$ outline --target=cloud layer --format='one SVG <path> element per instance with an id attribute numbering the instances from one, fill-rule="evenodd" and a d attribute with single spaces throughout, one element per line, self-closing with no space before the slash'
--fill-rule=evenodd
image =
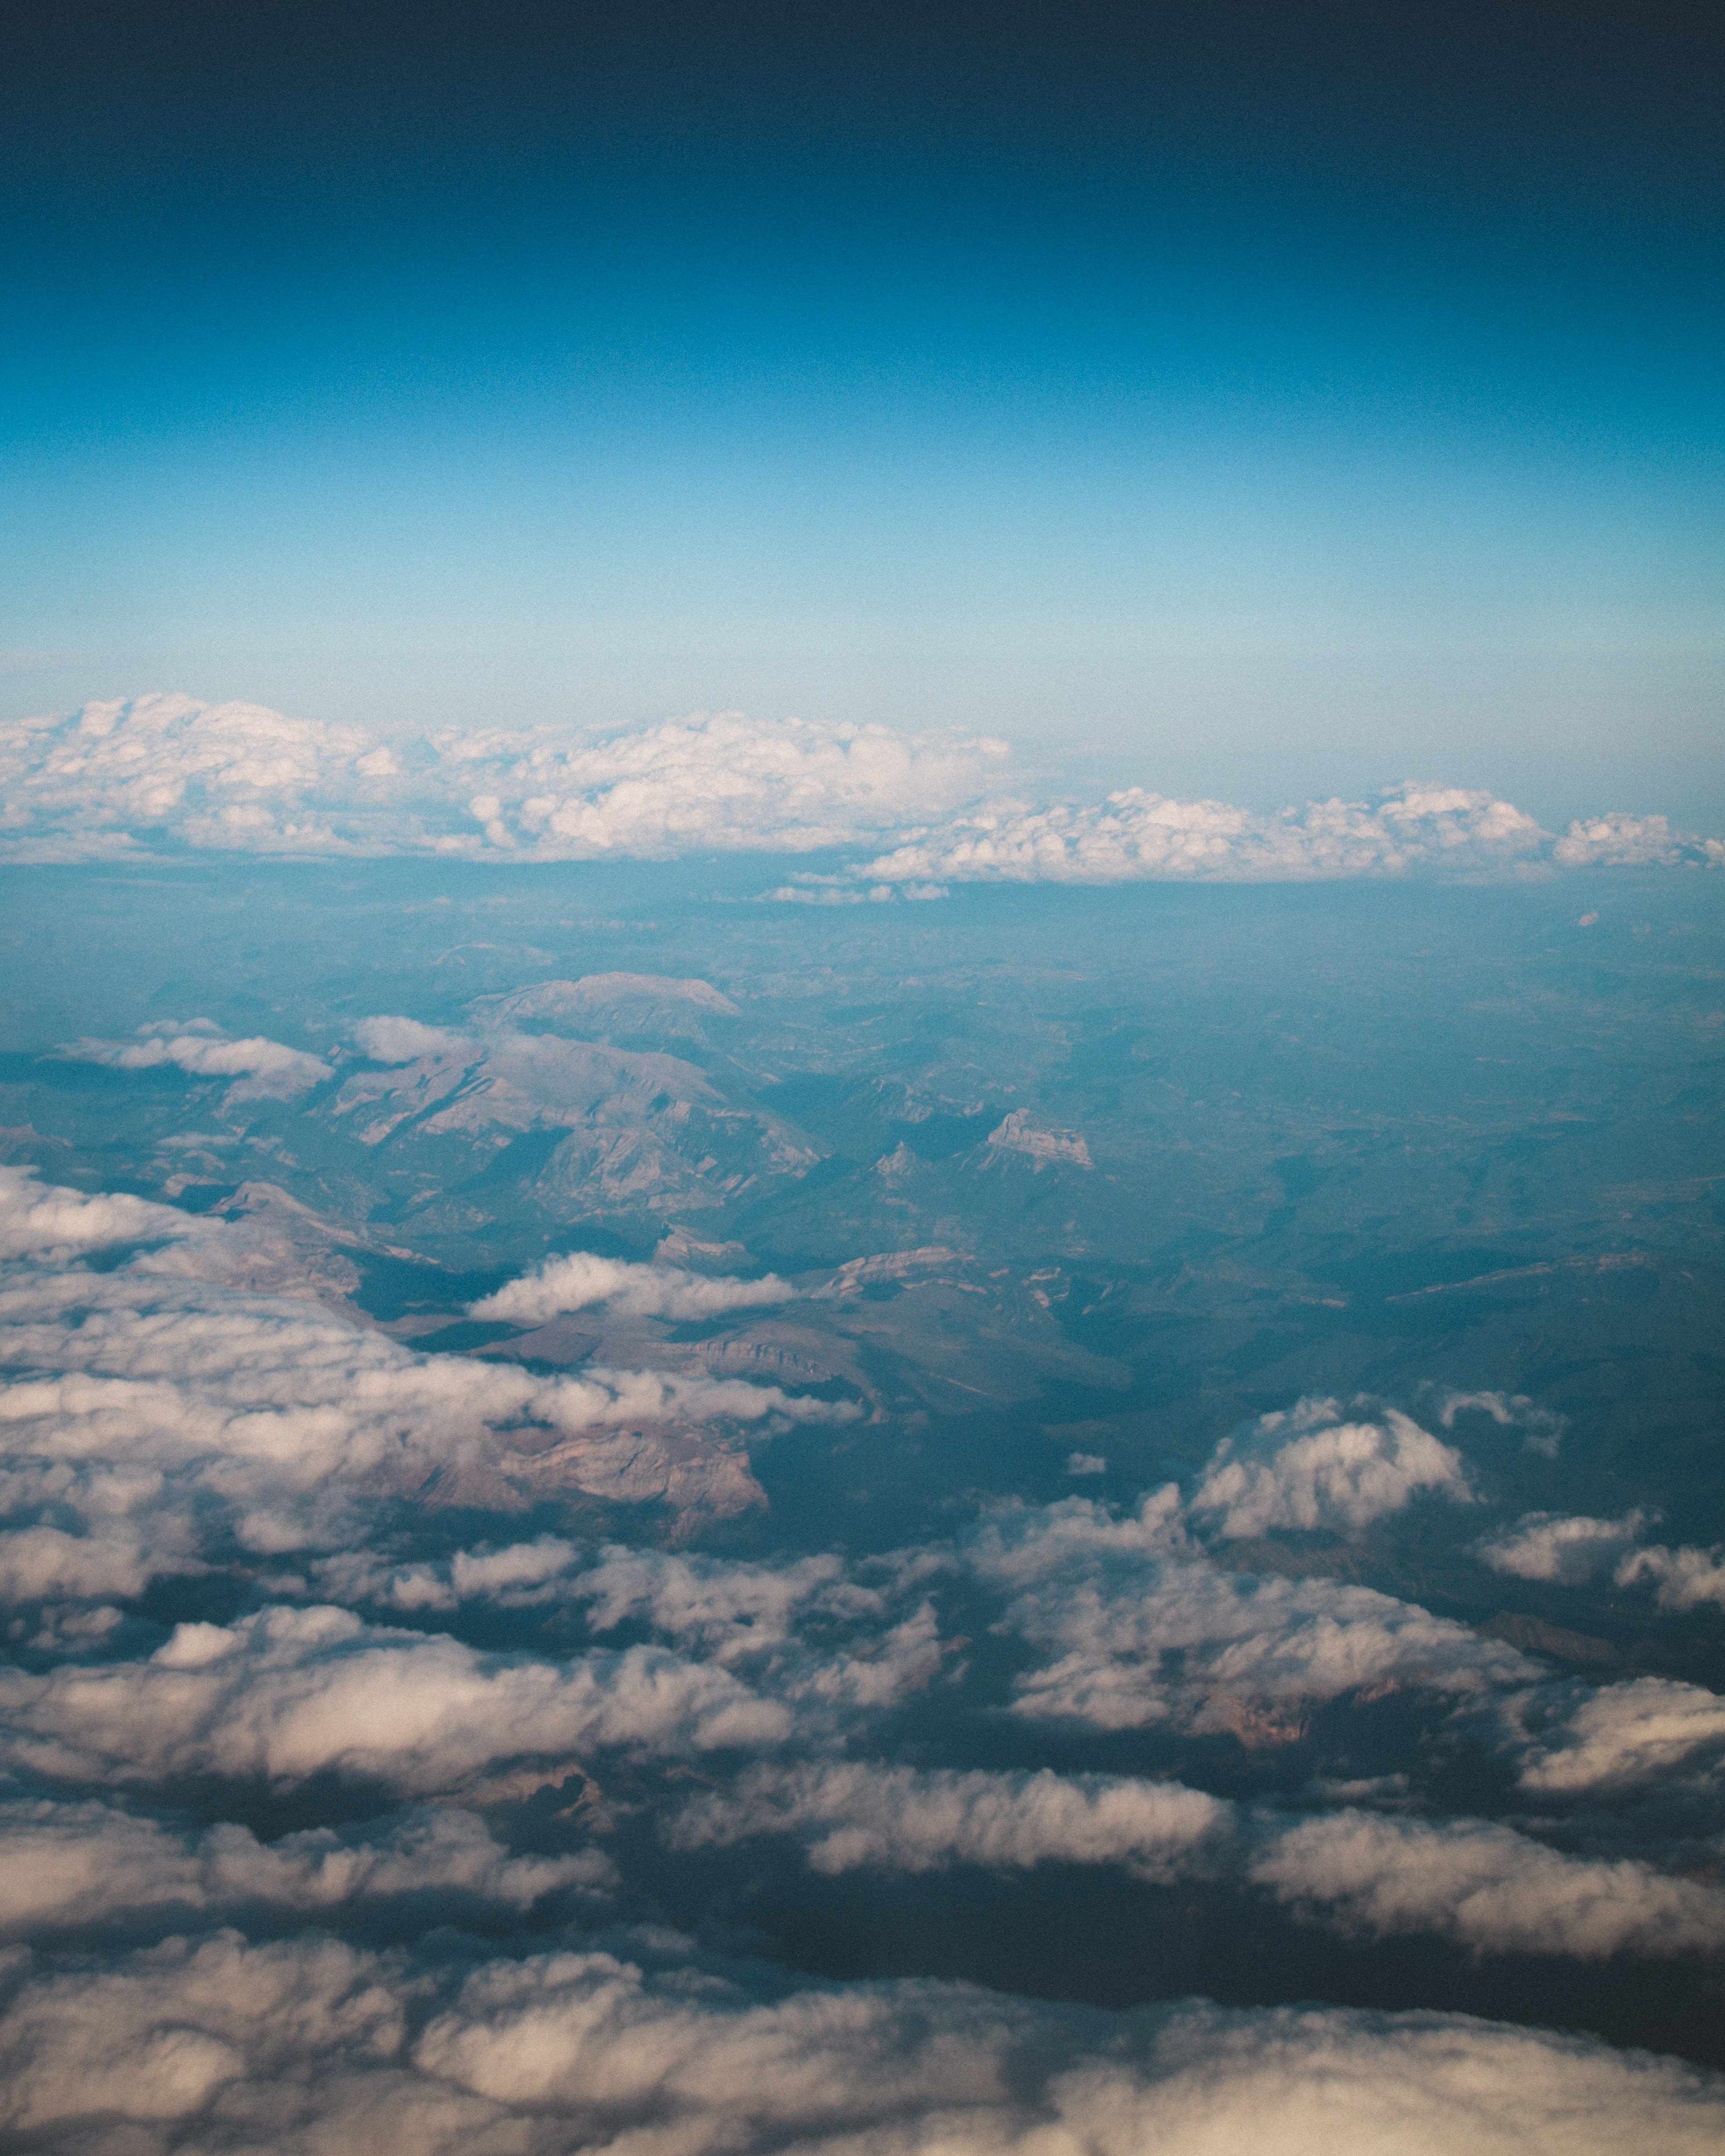
<path id="1" fill-rule="evenodd" d="M 1029 803 L 1009 797 L 1010 752 L 993 738 L 723 714 L 694 716 L 611 736 L 448 730 L 411 744 L 377 742 L 357 728 L 288 718 L 254 705 L 156 694 L 0 725 L 0 855 L 17 860 L 79 860 L 181 850 L 321 856 L 403 851 L 522 859 L 661 858 L 699 852 L 866 849 L 875 858 L 821 886 L 786 886 L 782 896 L 834 904 L 864 896 L 933 896 L 959 881 L 1291 880 L 1413 874 L 1498 875 L 1535 867 L 1725 865 L 1725 840 L 1673 831 L 1666 817 L 1613 811 L 1575 822 L 1561 839 L 1488 791 L 1408 783 L 1365 803 L 1329 799 L 1266 817 L 1216 800 L 1183 801 L 1132 786 L 1097 802 Z"/>

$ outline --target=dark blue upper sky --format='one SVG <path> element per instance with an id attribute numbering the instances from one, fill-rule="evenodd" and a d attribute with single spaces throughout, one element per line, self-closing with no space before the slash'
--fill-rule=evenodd
<path id="1" fill-rule="evenodd" d="M 1705 814 L 1720 805 L 1722 21 L 1715 8 L 1252 7 L 722 8 L 161 6 L 19 8 L 8 15 L 4 160 L 5 706 L 13 711 L 167 685 L 403 726 L 458 719 L 625 722 L 696 706 L 988 726 L 1078 772 L 1266 800 L 1425 776 L 1497 787 L 1548 816 L 1610 804 Z"/>

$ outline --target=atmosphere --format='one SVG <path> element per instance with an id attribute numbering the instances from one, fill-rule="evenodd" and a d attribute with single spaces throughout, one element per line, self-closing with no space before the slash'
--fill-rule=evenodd
<path id="1" fill-rule="evenodd" d="M 1258 811 L 1419 779 L 1503 793 L 1547 823 L 1614 808 L 1718 825 L 1725 799 L 1717 712 L 1725 629 L 1719 350 L 1725 345 L 1719 18 L 1712 8 L 1456 8 L 1417 19 L 1368 6 L 820 10 L 799 7 L 229 8 L 168 3 L 15 9 L 8 31 L 3 424 L 8 480 L 1 713 L 14 717 L 164 690 L 408 737 L 453 723 L 619 728 L 698 711 L 989 732 L 1049 783 L 1224 796 Z"/>
<path id="2" fill-rule="evenodd" d="M 1725 2109 L 1725 13 L 1600 5 L 508 5 L 0 0 L 0 2156 L 1718 2156 Z"/>

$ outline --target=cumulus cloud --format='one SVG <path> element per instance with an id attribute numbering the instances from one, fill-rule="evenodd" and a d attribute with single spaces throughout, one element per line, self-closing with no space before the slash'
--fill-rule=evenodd
<path id="1" fill-rule="evenodd" d="M 0 2023 L 0 2123 L 28 2145 L 83 2146 L 91 2128 L 138 2155 L 266 2145 L 289 2156 L 360 2146 L 387 2156 L 499 2156 L 627 2148 L 639 2156 L 712 2156 L 762 2144 L 901 2156 L 939 2148 L 962 2156 L 1023 2156 L 1045 2149 L 1183 2156 L 1261 2144 L 1348 2156 L 1393 2146 L 1414 2156 L 1440 2156 L 1463 2143 L 1488 2156 L 1605 2156 L 1625 2147 L 1710 2151 L 1725 2128 L 1725 2098 L 1714 2078 L 1675 2062 L 1457 2016 L 1304 2009 L 1229 2010 L 1193 2003 L 1112 2016 L 931 1982 L 809 1988 L 763 1998 L 721 1978 L 600 1952 L 567 1951 L 482 1963 L 434 1993 L 429 2019 L 413 2009 L 439 1973 L 319 1938 L 255 1947 L 228 1933 L 197 1943 L 173 1940 L 104 1968 L 25 1975 Z"/>
<path id="2" fill-rule="evenodd" d="M 1496 871 L 1539 855 L 1548 839 L 1534 819 L 1486 792 L 1407 785 L 1383 796 L 1376 806 L 1335 799 L 1268 818 L 1214 800 L 1183 802 L 1135 787 L 1111 794 L 1102 804 L 1064 804 L 1040 809 L 1014 803 L 977 811 L 922 834 L 858 871 L 875 880 L 999 880 L 1105 883 L 1140 880 L 1281 881 L 1400 874 L 1420 869 L 1474 873 Z"/>
<path id="3" fill-rule="evenodd" d="M 70 716 L 35 717 L 0 725 L 0 844 L 13 859 L 80 860 L 153 850 L 162 845 L 246 853 L 324 855 L 377 850 L 413 839 L 412 821 L 399 808 L 401 776 L 395 758 L 358 729 L 291 717 L 245 702 L 208 703 L 182 695 L 151 695 L 89 704 Z"/>
<path id="4" fill-rule="evenodd" d="M 1616 812 L 1571 823 L 1568 834 L 1555 843 L 1553 857 L 1563 866 L 1672 866 L 1684 863 L 1725 867 L 1725 841 L 1674 831 L 1664 814 L 1642 815 Z"/>
<path id="5" fill-rule="evenodd" d="M 1343 1930 L 1373 1937 L 1415 1932 L 1440 1935 L 1484 1953 L 1561 1953 L 1595 1959 L 1624 1951 L 1651 1957 L 1716 1951 L 1725 1943 L 1725 1892 L 1708 1883 L 1666 1876 L 1636 1861 L 1600 1861 L 1563 1855 L 1506 1826 L 1476 1820 L 1431 1823 L 1384 1818 L 1351 1810 L 1306 1821 L 1276 1836 L 1251 1859 L 1248 1875 L 1300 1911 Z"/>
<path id="6" fill-rule="evenodd" d="M 781 1702 L 757 1697 L 726 1671 L 644 1646 L 558 1661 L 480 1653 L 449 1637 L 367 1626 L 346 1609 L 270 1608 L 229 1625 L 182 1624 L 147 1662 L 59 1667 L 39 1677 L 17 1670 L 0 1672 L 0 1754 L 17 1768 L 74 1783 L 160 1782 L 193 1774 L 291 1784 L 324 1772 L 370 1778 L 408 1792 L 449 1790 L 499 1759 L 575 1757 L 600 1748 L 674 1753 L 773 1743 L 788 1733 L 791 1718 Z"/>
<path id="7" fill-rule="evenodd" d="M 755 719 L 734 712 L 680 719 L 596 741 L 494 733 L 438 736 L 440 764 L 472 775 L 470 812 L 491 846 L 563 859 L 747 849 L 803 850 L 850 844 L 972 798 L 1009 752 L 991 737 L 905 733 L 886 727 Z"/>
<path id="8" fill-rule="evenodd" d="M 916 1770 L 860 1763 L 755 1770 L 731 1794 L 698 1799 L 680 1813 L 669 1830 L 674 1846 L 694 1848 L 766 1833 L 797 1834 L 808 1840 L 810 1866 L 829 1874 L 867 1866 L 915 1873 L 966 1863 L 999 1870 L 1026 1869 L 1045 1861 L 1120 1864 L 1140 1877 L 1160 1881 L 1194 1868 L 1230 1821 L 1231 1806 L 1182 1784 L 1115 1777 Z"/>
<path id="9" fill-rule="evenodd" d="M 403 1065 L 427 1058 L 459 1055 L 473 1047 L 465 1036 L 449 1029 L 427 1025 L 405 1017 L 381 1015 L 361 1019 L 352 1026 L 353 1037 L 367 1059 L 388 1065 Z"/>
<path id="10" fill-rule="evenodd" d="M 1306 1399 L 1291 1411 L 1266 1414 L 1242 1445 L 1224 1440 L 1212 1458 L 1189 1507 L 1194 1517 L 1214 1520 L 1214 1532 L 1226 1538 L 1255 1537 L 1276 1528 L 1358 1532 L 1371 1522 L 1404 1507 L 1415 1495 L 1435 1494 L 1463 1503 L 1473 1497 L 1460 1455 L 1394 1409 L 1384 1409 L 1371 1421 L 1344 1421 L 1335 1401 Z"/>
<path id="11" fill-rule="evenodd" d="M 123 1194 L 85 1194 L 39 1183 L 33 1170 L 0 1163 L 0 1260 L 29 1256 L 44 1262 L 65 1262 L 87 1253 L 127 1243 L 156 1242 L 203 1233 L 198 1222 L 176 1209 Z"/>
<path id="12" fill-rule="evenodd" d="M 1519 1780 L 1524 1789 L 1556 1797 L 1628 1789 L 1710 1768 L 1725 1750 L 1725 1698 L 1697 1686 L 1651 1676 L 1591 1690 L 1574 1688 L 1513 1700 L 1507 1707 L 1507 1720 L 1522 1761 Z"/>
<path id="13" fill-rule="evenodd" d="M 232 1040 L 210 1021 L 198 1020 L 182 1025 L 172 1022 L 146 1025 L 130 1043 L 86 1040 L 63 1047 L 59 1053 L 67 1060 L 92 1062 L 131 1071 L 172 1065 L 193 1076 L 242 1080 L 233 1090 L 234 1097 L 290 1097 L 331 1076 L 330 1066 L 316 1057 L 260 1036 Z"/>
<path id="14" fill-rule="evenodd" d="M 536 1326 L 557 1315 L 602 1305 L 621 1315 L 700 1320 L 734 1310 L 774 1306 L 791 1299 L 797 1291 L 771 1273 L 758 1280 L 701 1276 L 676 1267 L 624 1262 L 578 1252 L 549 1260 L 532 1272 L 468 1306 L 469 1317 Z"/>
<path id="15" fill-rule="evenodd" d="M 977 1574 L 1009 1596 L 1004 1625 L 1040 1651 L 1041 1660 L 1014 1681 L 1019 1715 L 1121 1730 L 1165 1723 L 1199 1732 L 1230 1731 L 1250 1745 L 1276 1745 L 1300 1737 L 1312 1705 L 1355 1691 L 1410 1686 L 1479 1698 L 1537 1675 L 1537 1667 L 1513 1650 L 1406 1601 L 1327 1578 L 1256 1578 L 1222 1571 L 1188 1540 L 1178 1487 L 1170 1484 L 1122 1518 L 1076 1496 L 1039 1511 L 1003 1511 L 988 1520 L 965 1548 Z"/>
<path id="16" fill-rule="evenodd" d="M 1686 1610 L 1710 1602 L 1725 1607 L 1725 1546 L 1716 1545 L 1706 1549 L 1691 1546 L 1676 1548 L 1658 1546 L 1632 1552 L 1621 1558 L 1614 1574 L 1617 1585 L 1625 1587 L 1644 1583 L 1655 1584 L 1658 1605 L 1666 1609 Z"/>
<path id="17" fill-rule="evenodd" d="M 266 1553 L 351 1539 L 355 1519 L 381 1497 L 460 1476 L 513 1505 L 515 1487 L 573 1486 L 637 1502 L 682 1487 L 691 1504 L 723 1499 L 740 1471 L 712 1445 L 686 1464 L 670 1447 L 677 1431 L 748 1424 L 844 1421 L 858 1410 L 734 1378 L 625 1369 L 551 1376 L 449 1355 L 421 1355 L 311 1301 L 256 1293 L 244 1284 L 256 1253 L 234 1227 L 121 1199 L 91 1200 L 0 1172 L 0 1245 L 23 1254 L 0 1277 L 0 1366 L 13 1380 L 0 1396 L 0 1512 L 14 1531 L 0 1537 L 0 1578 L 18 1593 L 136 1594 L 145 1574 L 196 1566 L 200 1535 Z M 179 1239 L 98 1274 L 74 1261 L 106 1240 Z"/>
<path id="18" fill-rule="evenodd" d="M 417 1896 L 525 1910 L 548 1894 L 567 1887 L 603 1888 L 614 1882 L 614 1869 L 603 1853 L 590 1850 L 553 1857 L 511 1856 L 473 1814 L 450 1808 L 409 1811 L 368 1830 L 338 1833 L 326 1827 L 291 1834 L 265 1845 L 242 1826 L 227 1822 L 191 1834 L 99 1804 L 27 1800 L 0 1804 L 0 1937 L 23 1938 L 51 1931 L 131 1922 L 152 1912 L 175 1923 L 262 1908 L 314 1917 L 367 1902 Z"/>
<path id="19" fill-rule="evenodd" d="M 1520 1428 L 1524 1433 L 1524 1448 L 1552 1459 L 1557 1455 L 1568 1419 L 1522 1394 L 1508 1395 L 1499 1389 L 1464 1393 L 1451 1391 L 1444 1395 L 1440 1419 L 1445 1430 L 1452 1430 L 1459 1415 L 1470 1411 L 1487 1414 L 1501 1428 Z"/>
<path id="20" fill-rule="evenodd" d="M 1664 817 L 1612 813 L 1578 823 L 1555 842 L 1531 817 L 1486 791 L 1406 783 L 1368 802 L 1331 800 L 1266 817 L 1217 800 L 1181 801 L 1135 786 L 1096 802 L 1040 804 L 1002 796 L 1010 752 L 993 737 L 722 713 L 695 715 L 614 734 L 447 729 L 401 751 L 356 728 L 289 717 L 254 705 L 153 694 L 0 725 L 0 854 L 18 860 L 75 860 L 187 848 L 244 853 L 332 855 L 410 851 L 525 859 L 662 857 L 705 850 L 890 848 L 847 878 L 788 884 L 773 896 L 831 905 L 888 896 L 936 897 L 953 880 L 1279 880 L 1413 873 L 1497 875 L 1528 865 L 1725 864 L 1725 841 L 1673 833 Z"/>
<path id="21" fill-rule="evenodd" d="M 1520 1578 L 1573 1585 L 1583 1584 L 1615 1564 L 1635 1543 L 1645 1515 L 1636 1510 L 1620 1520 L 1536 1512 L 1522 1516 L 1509 1531 L 1476 1546 L 1478 1560 L 1495 1571 Z"/>

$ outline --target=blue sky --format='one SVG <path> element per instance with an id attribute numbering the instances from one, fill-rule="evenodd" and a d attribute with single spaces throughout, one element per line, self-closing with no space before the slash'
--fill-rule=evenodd
<path id="1" fill-rule="evenodd" d="M 1052 777 L 1223 794 L 1257 805 L 1426 776 L 1503 791 L 1550 819 L 1609 804 L 1705 818 L 1722 808 L 1719 131 L 1707 100 L 1717 35 L 1681 10 L 1614 36 L 1609 11 L 1512 11 L 1388 38 L 1365 9 L 1219 10 L 1202 31 L 1178 11 L 955 9 L 944 28 L 799 9 L 649 9 L 621 31 L 582 11 L 274 13 L 73 8 L 24 55 L 25 121 L 7 153 L 11 311 L 0 396 L 8 492 L 0 703 L 13 714 L 164 686 L 402 730 L 454 721 L 628 725 L 697 707 L 993 730 Z"/>

